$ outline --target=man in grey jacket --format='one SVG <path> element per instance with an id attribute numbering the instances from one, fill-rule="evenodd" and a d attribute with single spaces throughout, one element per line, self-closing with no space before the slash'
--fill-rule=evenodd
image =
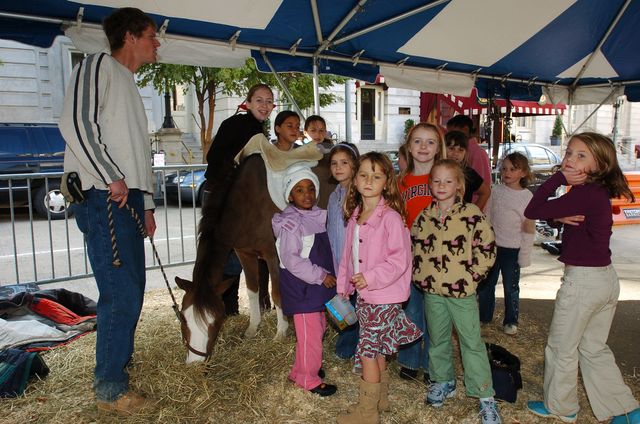
<path id="1" fill-rule="evenodd" d="M 143 64 L 156 62 L 159 43 L 156 37 L 156 24 L 151 18 L 136 8 L 123 8 L 117 10 L 103 21 L 103 28 L 110 44 L 111 54 L 101 53 L 87 56 L 74 70 L 67 90 L 59 126 L 67 144 L 64 165 L 66 172 L 75 171 L 80 177 L 85 197 L 83 202 L 74 206 L 77 225 L 85 235 L 89 257 L 98 288 L 96 360 L 94 387 L 98 409 L 123 414 L 134 413 L 148 404 L 147 400 L 129 389 L 129 378 L 126 368 L 133 352 L 135 331 L 142 307 L 145 284 L 145 264 L 144 237 L 140 232 L 131 212 L 135 211 L 142 221 L 147 235 L 153 236 L 156 228 L 152 195 L 154 187 L 146 114 L 133 75 Z M 112 234 L 109 227 L 109 203 L 111 208 L 115 241 L 121 261 L 114 261 Z"/>

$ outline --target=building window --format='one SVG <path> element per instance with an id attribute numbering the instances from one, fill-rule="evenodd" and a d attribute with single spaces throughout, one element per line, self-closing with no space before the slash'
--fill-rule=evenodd
<path id="1" fill-rule="evenodd" d="M 411 108 L 409 107 L 399 107 L 398 112 L 401 115 L 410 115 L 411 113 Z"/>

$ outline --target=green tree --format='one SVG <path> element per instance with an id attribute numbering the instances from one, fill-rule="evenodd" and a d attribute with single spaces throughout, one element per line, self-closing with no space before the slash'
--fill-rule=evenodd
<path id="1" fill-rule="evenodd" d="M 552 131 L 552 136 L 559 138 L 562 136 L 563 130 L 562 119 L 560 115 L 556 115 L 553 128 Z"/>
<path id="2" fill-rule="evenodd" d="M 406 119 L 404 123 L 404 138 L 406 139 L 407 136 L 412 127 L 415 125 L 415 121 L 412 119 Z"/>
<path id="3" fill-rule="evenodd" d="M 196 66 L 165 64 L 148 64 L 139 69 L 140 80 L 138 84 L 141 88 L 150 84 L 158 91 L 164 92 L 176 85 L 193 86 L 198 106 L 198 122 L 200 129 L 200 139 L 204 158 L 213 140 L 213 128 L 216 96 L 220 94 L 240 96 L 246 94 L 249 88 L 256 83 L 265 83 L 274 88 L 279 87 L 276 77 L 272 74 L 259 72 L 253 60 L 249 58 L 243 68 L 213 68 Z M 305 109 L 313 106 L 313 84 L 311 75 L 298 73 L 281 73 L 280 75 L 300 108 Z M 320 75 L 319 80 L 319 87 L 325 88 L 346 82 L 346 78 L 329 75 Z M 327 93 L 320 93 L 320 107 L 327 106 L 341 99 L 337 96 Z"/>

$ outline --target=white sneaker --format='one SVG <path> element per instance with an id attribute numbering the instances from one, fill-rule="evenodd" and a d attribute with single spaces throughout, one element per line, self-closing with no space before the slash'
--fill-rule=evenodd
<path id="1" fill-rule="evenodd" d="M 517 325 L 513 324 L 508 324 L 503 327 L 503 329 L 504 333 L 508 335 L 516 335 L 518 330 L 518 329 Z"/>

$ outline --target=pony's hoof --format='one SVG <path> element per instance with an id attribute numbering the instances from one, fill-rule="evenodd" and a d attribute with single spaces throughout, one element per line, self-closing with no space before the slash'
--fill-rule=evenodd
<path id="1" fill-rule="evenodd" d="M 253 338 L 256 336 L 257 332 L 257 328 L 252 327 L 248 327 L 244 334 L 244 337 L 247 338 Z"/>
<path id="2" fill-rule="evenodd" d="M 287 330 L 286 329 L 283 331 L 278 330 L 276 333 L 274 337 L 274 341 L 281 341 L 285 339 Z"/>

